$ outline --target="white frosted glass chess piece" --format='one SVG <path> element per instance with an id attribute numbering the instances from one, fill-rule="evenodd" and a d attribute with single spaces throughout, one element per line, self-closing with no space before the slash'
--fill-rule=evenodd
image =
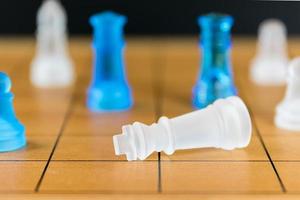
<path id="1" fill-rule="evenodd" d="M 32 63 L 31 68 L 31 80 L 34 85 L 38 87 L 63 87 L 71 85 L 74 81 L 74 68 L 71 60 L 68 53 L 67 48 L 66 14 L 64 9 L 58 0 L 45 0 L 39 10 L 37 16 L 37 50 L 36 55 Z"/>
<path id="2" fill-rule="evenodd" d="M 227 150 L 246 147 L 250 141 L 252 127 L 249 113 L 243 101 L 238 97 L 233 96 L 225 99 L 219 99 L 204 109 L 199 110 L 180 116 L 170 119 L 166 117 L 161 117 L 158 122 L 148 126 L 139 122 L 136 122 L 131 125 L 122 126 L 122 134 L 113 136 L 114 147 L 116 155 L 125 154 L 128 160 L 143 160 L 155 151 L 159 152 L 163 151 L 167 154 L 172 154 L 175 150 L 210 147 L 221 148 Z"/>
<path id="3" fill-rule="evenodd" d="M 263 85 L 280 85 L 285 84 L 286 80 L 287 72 L 288 59 L 287 50 L 287 32 L 284 23 L 278 20 L 274 19 L 269 19 L 262 22 L 259 27 L 258 34 L 257 52 L 255 57 L 252 61 L 250 71 L 252 81 L 258 84 Z"/>
<path id="4" fill-rule="evenodd" d="M 275 123 L 278 127 L 289 130 L 300 131 L 300 57 L 299 57 L 292 60 L 289 65 L 288 75 L 287 82 L 287 88 L 285 96 L 282 102 L 277 106 L 276 110 Z"/>

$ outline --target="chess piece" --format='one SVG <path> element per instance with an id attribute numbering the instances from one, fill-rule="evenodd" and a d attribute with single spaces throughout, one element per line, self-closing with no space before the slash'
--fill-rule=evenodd
<path id="1" fill-rule="evenodd" d="M 103 112 L 110 111 L 120 111 L 129 109 L 133 103 L 131 91 L 126 79 L 124 63 L 123 62 L 123 49 L 125 44 L 123 36 L 123 27 L 126 22 L 126 18 L 124 16 L 111 12 L 105 12 L 94 15 L 90 18 L 90 22 L 94 29 L 93 47 L 95 59 L 93 68 L 93 72 L 91 84 L 88 90 L 87 99 L 87 105 L 90 110 Z"/>
<path id="2" fill-rule="evenodd" d="M 9 78 L 5 73 L 1 72 L 0 73 L 0 114 L 1 112 L 0 119 L 0 152 L 4 152 L 16 150 L 21 148 L 25 146 L 26 145 L 25 130 L 23 126 L 17 119 L 15 115 L 12 103 L 13 99 L 13 95 L 10 91 L 11 87 L 11 82 Z"/>
<path id="3" fill-rule="evenodd" d="M 227 15 L 217 14 L 212 13 L 207 15 L 201 16 L 198 19 L 198 23 L 202 30 L 201 33 L 201 38 L 200 45 L 202 49 L 202 59 L 201 70 L 196 84 L 193 90 L 193 105 L 197 108 L 203 108 L 210 104 L 219 98 L 223 98 L 237 94 L 236 93 L 236 89 L 233 81 L 232 74 L 230 57 L 231 41 L 231 37 L 230 32 L 233 22 L 233 18 Z"/>
<path id="4" fill-rule="evenodd" d="M 262 22 L 259 27 L 258 34 L 257 53 L 251 64 L 250 73 L 252 81 L 258 84 L 263 85 L 280 85 L 285 84 L 286 80 L 287 72 L 288 58 L 287 53 L 286 28 L 283 22 L 275 19 L 269 19 Z"/>
<path id="5" fill-rule="evenodd" d="M 186 149 L 212 147 L 221 148 L 227 150 L 246 147 L 249 143 L 252 129 L 250 116 L 246 107 L 242 100 L 239 97 L 233 96 L 226 99 L 220 99 L 216 101 L 211 105 L 204 109 L 195 111 L 181 116 L 170 119 L 166 117 L 161 117 L 158 122 L 148 126 L 139 122 L 136 122 L 131 125 L 122 126 L 122 134 L 113 136 L 114 147 L 116 155 L 125 154 L 128 160 L 143 160 L 155 151 L 159 152 L 163 151 L 168 155 L 172 154 L 175 150 Z"/>
<path id="6" fill-rule="evenodd" d="M 72 62 L 66 49 L 67 45 L 66 20 L 66 15 L 65 11 L 62 6 L 58 0 L 45 0 L 42 5 L 38 12 L 37 21 L 37 51 L 36 56 L 33 61 L 31 67 L 31 80 L 34 85 L 38 87 L 43 87 L 47 88 L 56 87 L 65 87 L 71 85 L 74 81 L 74 69 Z"/>
<path id="7" fill-rule="evenodd" d="M 287 90 L 284 98 L 282 102 L 277 106 L 276 111 L 275 122 L 276 126 L 285 129 L 295 131 L 300 131 L 300 92 L 299 94 L 300 88 L 300 57 L 299 57 L 292 60 L 289 65 L 288 71 L 287 86 Z"/>

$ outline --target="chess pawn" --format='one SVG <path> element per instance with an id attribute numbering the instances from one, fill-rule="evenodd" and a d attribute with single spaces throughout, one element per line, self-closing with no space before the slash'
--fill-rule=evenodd
<path id="1" fill-rule="evenodd" d="M 275 122 L 276 126 L 277 126 L 284 129 L 296 131 L 300 131 L 300 92 L 299 94 L 300 88 L 300 57 L 294 59 L 290 62 L 288 70 L 287 83 L 287 88 L 285 96 L 282 102 L 277 106 L 276 111 Z"/>
<path id="2" fill-rule="evenodd" d="M 26 144 L 25 131 L 24 127 L 17 119 L 15 115 L 12 103 L 13 99 L 13 95 L 10 91 L 11 87 L 11 82 L 9 78 L 5 73 L 1 72 L 0 73 L 0 114 L 1 112 L 0 119 L 0 152 L 4 152 L 16 150 L 25 146 Z"/>
<path id="3" fill-rule="evenodd" d="M 92 80 L 87 95 L 87 105 L 90 110 L 98 112 L 121 111 L 129 109 L 133 103 L 131 90 L 126 79 L 124 62 L 123 59 L 123 49 L 125 44 L 123 36 L 123 28 L 126 22 L 126 18 L 124 16 L 111 12 L 105 12 L 94 15 L 90 19 L 90 23 L 94 30 L 94 36 L 92 45 L 94 53 L 94 62 Z"/>
<path id="4" fill-rule="evenodd" d="M 172 154 L 175 150 L 212 147 L 221 148 L 227 150 L 231 150 L 235 148 L 241 148 L 245 147 L 249 144 L 251 136 L 251 121 L 249 113 L 246 106 L 239 97 L 234 96 L 223 99 L 219 99 L 204 109 L 195 111 L 187 114 L 170 119 L 166 117 L 161 117 L 158 122 L 148 126 L 139 122 L 136 122 L 131 125 L 122 126 L 122 134 L 113 136 L 114 147 L 116 155 L 120 155 L 125 154 L 128 160 L 143 160 L 155 151 L 159 152 L 163 151 L 168 155 Z"/>
<path id="5" fill-rule="evenodd" d="M 286 80 L 287 72 L 288 59 L 287 52 L 287 44 L 286 37 L 287 33 L 284 23 L 278 20 L 274 19 L 269 19 L 262 22 L 259 27 L 258 34 L 257 52 L 255 57 L 252 61 L 250 70 L 250 74 L 252 81 L 258 84 L 263 85 L 280 85 L 285 84 Z"/>
<path id="6" fill-rule="evenodd" d="M 62 6 L 58 0 L 45 0 L 42 5 L 38 12 L 37 17 L 37 52 L 31 66 L 31 80 L 34 85 L 38 87 L 44 87 L 48 88 L 55 87 L 65 87 L 71 85 L 74 81 L 74 69 L 72 62 L 66 49 L 67 44 L 66 21 L 66 15 L 65 11 Z"/>
<path id="7" fill-rule="evenodd" d="M 212 103 L 219 98 L 223 98 L 237 94 L 236 93 L 236 89 L 234 85 L 232 74 L 231 65 L 230 55 L 231 43 L 231 36 L 230 31 L 233 24 L 233 18 L 227 15 L 217 14 L 212 13 L 207 15 L 201 16 L 198 19 L 198 23 L 201 28 L 201 37 L 200 46 L 202 50 L 202 60 L 201 69 L 199 72 L 197 83 L 193 89 L 193 105 L 197 108 L 203 108 Z"/>

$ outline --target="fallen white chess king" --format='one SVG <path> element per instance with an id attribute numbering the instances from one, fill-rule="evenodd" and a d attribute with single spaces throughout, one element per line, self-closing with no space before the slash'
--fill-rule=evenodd
<path id="1" fill-rule="evenodd" d="M 132 123 L 134 125 L 126 125 L 122 127 L 122 134 L 113 136 L 113 141 L 116 155 L 126 154 L 127 160 L 144 160 L 155 151 L 158 152 L 164 151 L 168 155 L 173 154 L 175 150 L 184 149 L 201 148 L 210 147 L 221 148 L 227 150 L 231 150 L 235 148 L 242 148 L 247 146 L 250 141 L 252 130 L 251 118 L 246 106 L 239 97 L 234 96 L 224 99 L 220 99 L 204 109 L 199 110 L 180 116 L 170 119 L 166 117 L 161 117 L 158 122 L 148 126 L 139 122 Z"/>

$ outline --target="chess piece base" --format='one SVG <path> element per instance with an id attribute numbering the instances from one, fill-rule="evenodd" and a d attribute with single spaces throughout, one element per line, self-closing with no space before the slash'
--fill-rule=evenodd
<path id="1" fill-rule="evenodd" d="M 225 84 L 220 82 L 218 83 L 214 83 L 208 84 L 204 82 L 198 82 L 194 88 L 193 89 L 193 106 L 198 109 L 200 108 L 204 108 L 211 104 L 216 100 L 220 98 L 224 98 L 236 95 L 237 93 L 235 88 L 233 84 Z M 217 87 L 214 86 L 219 85 L 219 87 L 215 88 Z M 222 88 L 220 86 L 223 85 Z"/>
<path id="2" fill-rule="evenodd" d="M 26 144 L 26 140 L 24 127 L 22 125 L 18 124 L 16 126 L 16 130 L 15 130 L 8 125 L 5 125 L 2 121 L 1 126 L 1 131 L 0 136 L 1 134 L 0 145 L 0 152 L 7 152 L 17 150 L 24 147 Z"/>
<path id="3" fill-rule="evenodd" d="M 124 83 L 116 83 L 109 81 L 105 82 L 104 80 L 100 85 L 95 86 L 91 86 L 88 91 L 87 100 L 87 104 L 88 108 L 92 111 L 99 112 L 123 111 L 127 110 L 131 108 L 133 104 L 132 95 L 130 90 L 128 86 Z"/>
<path id="4" fill-rule="evenodd" d="M 296 101 L 292 102 L 288 101 L 282 103 L 277 106 L 276 111 L 275 124 L 280 128 L 293 131 L 300 131 L 300 101 Z"/>
<path id="5" fill-rule="evenodd" d="M 283 85 L 286 83 L 287 71 L 288 60 L 286 59 L 275 59 L 271 60 L 265 59 L 258 59 L 253 61 L 251 68 L 250 75 L 251 80 L 257 84 L 262 85 Z"/>
<path id="6" fill-rule="evenodd" d="M 64 57 L 56 56 L 44 56 L 35 59 L 32 64 L 31 73 L 31 81 L 35 86 L 43 88 L 47 88 L 64 87 L 70 86 L 74 81 L 74 76 L 73 66 L 70 60 Z"/>

